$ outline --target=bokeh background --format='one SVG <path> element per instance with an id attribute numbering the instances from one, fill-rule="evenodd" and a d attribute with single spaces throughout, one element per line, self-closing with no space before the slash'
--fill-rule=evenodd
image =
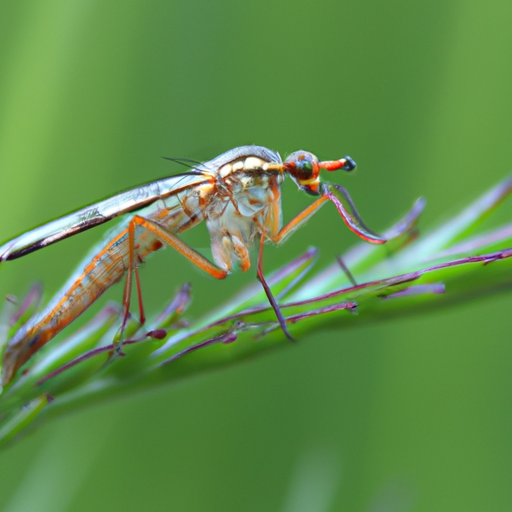
<path id="1" fill-rule="evenodd" d="M 302 147 L 330 160 L 349 154 L 359 163 L 356 175 L 338 177 L 350 190 L 368 224 L 378 231 L 390 225 L 422 194 L 429 202 L 421 225 L 424 229 L 447 217 L 511 171 L 512 77 L 512 3 L 503 0 L 429 1 L 219 1 L 6 0 L 0 3 L 0 239 L 6 239 L 39 223 L 134 185 L 183 170 L 160 156 L 181 156 L 205 160 L 238 145 L 257 143 L 287 154 Z M 512 382 L 511 295 L 506 293 L 446 310 L 335 333 L 318 333 L 285 350 L 172 386 L 92 407 L 46 425 L 27 439 L 0 454 L 0 509 L 10 511 L 172 510 L 187 511 L 509 511 L 512 506 Z M 192 281 L 195 299 L 189 317 L 196 317 L 254 279 L 254 271 L 218 283 L 203 276 L 170 250 L 152 256 L 142 274 L 147 310 L 159 308 L 183 281 Z M 22 294 L 35 279 L 43 282 L 48 293 L 58 289 L 103 230 L 99 228 L 1 267 L 0 294 Z M 266 250 L 266 269 L 275 268 L 313 245 L 321 249 L 321 266 L 356 241 L 331 207 L 326 207 L 284 246 Z M 284 213 L 288 220 L 311 201 L 288 183 L 284 191 Z M 200 226 L 184 238 L 196 247 L 209 247 L 207 232 Z M 113 288 L 106 299 L 121 299 L 121 287 Z"/>

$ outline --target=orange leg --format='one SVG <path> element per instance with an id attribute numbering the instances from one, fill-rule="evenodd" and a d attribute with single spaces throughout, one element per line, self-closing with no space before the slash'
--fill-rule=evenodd
<path id="1" fill-rule="evenodd" d="M 217 279 L 224 279 L 229 273 L 218 267 L 192 248 L 178 237 L 154 221 L 135 215 L 131 221 L 145 228 L 156 235 L 158 239 L 170 245 L 200 269 L 206 272 L 213 277 Z"/>
<path id="2" fill-rule="evenodd" d="M 124 307 L 123 316 L 120 333 L 120 339 L 122 339 L 124 330 L 128 321 L 132 287 L 132 274 L 135 268 L 134 262 L 135 240 L 135 233 L 136 223 L 132 220 L 128 227 L 128 266 L 123 295 L 123 303 Z M 140 321 L 143 325 L 143 320 L 141 317 Z"/>
<path id="3" fill-rule="evenodd" d="M 135 215 L 132 219 L 128 227 L 129 247 L 128 267 L 123 296 L 124 311 L 121 329 L 121 338 L 129 316 L 130 303 L 132 286 L 132 272 L 135 272 L 141 324 L 145 322 L 145 317 L 142 302 L 142 296 L 138 271 L 135 261 L 135 230 L 137 226 L 143 227 L 154 234 L 161 242 L 165 242 L 176 250 L 199 268 L 203 270 L 216 279 L 223 279 L 229 274 L 215 265 L 188 245 L 175 235 L 154 221 Z"/>
<path id="4" fill-rule="evenodd" d="M 308 207 L 293 219 L 285 226 L 275 235 L 270 239 L 276 243 L 280 243 L 282 242 L 297 229 L 307 221 L 328 199 L 325 197 L 320 197 Z"/>

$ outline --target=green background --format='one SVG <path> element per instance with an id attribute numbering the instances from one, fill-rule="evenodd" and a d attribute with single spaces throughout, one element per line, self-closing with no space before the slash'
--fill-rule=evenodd
<path id="1" fill-rule="evenodd" d="M 181 156 L 205 160 L 236 146 L 255 142 L 287 154 L 298 149 L 308 149 L 327 160 L 349 154 L 358 162 L 358 173 L 334 178 L 348 187 L 367 223 L 378 232 L 392 224 L 421 194 L 429 200 L 422 227 L 447 217 L 510 172 L 512 101 L 512 3 L 508 1 L 271 1 L 248 2 L 220 1 L 3 0 L 0 5 L 0 239 L 7 239 L 33 226 L 122 189 L 183 170 L 160 156 Z M 509 511 L 512 506 L 512 355 L 510 295 L 504 294 L 431 314 L 335 333 L 320 333 L 282 351 L 173 386 L 96 406 L 51 423 L 0 455 L 0 509 L 11 511 L 171 510 L 194 511 Z M 192 281 L 195 299 L 188 318 L 195 318 L 255 279 L 253 270 L 218 283 L 200 274 L 169 249 L 152 257 L 142 273 L 145 302 L 149 312 L 163 304 L 186 279 Z M 60 286 L 102 232 L 100 227 L 0 268 L 0 294 L 22 294 L 34 280 L 41 280 L 49 294 Z M 356 241 L 332 207 L 326 206 L 284 246 L 266 250 L 266 269 L 276 268 L 312 245 L 320 248 L 324 264 Z M 288 182 L 283 190 L 284 215 L 287 220 L 312 201 Z M 183 238 L 195 247 L 208 248 L 208 237 L 203 225 Z M 114 286 L 107 298 L 120 300 L 122 289 Z"/>

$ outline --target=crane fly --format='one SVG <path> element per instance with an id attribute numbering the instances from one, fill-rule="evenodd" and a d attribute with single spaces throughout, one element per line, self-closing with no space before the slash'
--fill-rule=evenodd
<path id="1" fill-rule="evenodd" d="M 89 257 L 51 303 L 19 329 L 9 342 L 4 353 L 1 381 L 4 386 L 12 379 L 16 371 L 38 350 L 81 314 L 111 286 L 126 276 L 123 297 L 124 310 L 121 335 L 129 317 L 131 291 L 134 279 L 138 293 L 141 324 L 145 319 L 142 306 L 138 267 L 150 253 L 169 245 L 199 268 L 218 280 L 225 278 L 237 263 L 244 272 L 251 267 L 249 248 L 256 240 L 259 246 L 257 274 L 282 329 L 290 339 L 285 319 L 263 275 L 263 245 L 268 241 L 279 244 L 304 223 L 328 200 L 333 201 L 347 226 L 365 241 L 382 244 L 385 240 L 368 229 L 361 220 L 346 190 L 342 187 L 320 182 L 320 171 L 353 170 L 356 164 L 349 156 L 333 161 L 320 161 L 311 153 L 302 150 L 293 153 L 283 162 L 279 153 L 261 146 L 242 146 L 228 151 L 208 162 L 191 164 L 188 172 L 155 181 L 126 191 L 35 228 L 0 246 L 0 261 L 15 259 L 120 216 L 124 214 L 124 219 Z M 317 198 L 313 203 L 282 228 L 280 186 L 287 174 L 301 190 Z M 202 222 L 206 223 L 210 238 L 213 263 L 180 239 L 178 235 Z"/>

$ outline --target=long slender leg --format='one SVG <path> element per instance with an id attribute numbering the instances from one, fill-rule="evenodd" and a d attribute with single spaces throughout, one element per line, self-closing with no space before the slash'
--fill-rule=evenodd
<path id="1" fill-rule="evenodd" d="M 146 318 L 143 305 L 142 294 L 139 272 L 137 265 L 134 270 L 135 274 L 137 293 L 138 300 L 139 306 L 139 318 L 142 326 L 145 322 Z"/>
<path id="2" fill-rule="evenodd" d="M 325 197 L 320 197 L 308 207 L 299 214 L 293 219 L 285 226 L 275 235 L 270 239 L 276 243 L 280 243 L 286 239 L 289 236 L 298 228 L 306 222 L 328 199 Z"/>
<path id="3" fill-rule="evenodd" d="M 343 260 L 341 256 L 337 255 L 336 254 L 336 259 L 341 268 L 353 286 L 357 286 L 357 283 L 355 279 Z"/>
<path id="4" fill-rule="evenodd" d="M 192 248 L 171 232 L 167 230 L 154 221 L 135 215 L 132 220 L 134 223 L 145 228 L 156 235 L 158 239 L 170 245 L 200 269 L 203 270 L 216 279 L 224 279 L 228 274 L 228 272 L 218 267 Z"/>
<path id="5" fill-rule="evenodd" d="M 128 230 L 128 266 L 123 295 L 123 303 L 124 307 L 123 312 L 123 318 L 120 333 L 120 339 L 121 339 L 128 320 L 131 299 L 132 283 L 132 274 L 135 268 L 134 262 L 135 254 L 135 234 L 136 224 L 133 220 L 129 223 Z M 141 318 L 141 324 L 143 323 Z"/>
<path id="6" fill-rule="evenodd" d="M 170 245 L 193 263 L 216 279 L 224 279 L 227 275 L 227 271 L 220 269 L 185 243 L 175 235 L 164 228 L 155 222 L 136 215 L 131 221 L 128 228 L 128 243 L 129 247 L 128 262 L 128 266 L 123 296 L 123 303 L 124 307 L 123 316 L 123 321 L 121 327 L 121 338 L 129 317 L 129 311 L 131 299 L 131 293 L 133 280 L 132 273 L 135 273 L 135 278 L 139 305 L 140 319 L 142 325 L 145 321 L 145 316 L 143 306 L 141 289 L 138 268 L 135 264 L 135 231 L 137 226 L 143 227 L 157 236 L 158 239 Z"/>
<path id="7" fill-rule="evenodd" d="M 277 233 L 269 237 L 274 243 L 279 243 L 286 239 L 292 232 L 308 220 L 323 204 L 328 199 L 321 197 L 293 219 Z M 286 326 L 286 323 L 278 304 L 271 291 L 270 287 L 264 278 L 262 261 L 263 257 L 263 246 L 266 234 L 261 234 L 258 259 L 257 276 L 261 283 L 283 331 L 290 340 L 294 339 L 289 332 Z M 275 219 L 279 218 L 276 212 Z M 262 229 L 263 233 L 266 231 Z"/>
<path id="8" fill-rule="evenodd" d="M 258 258 L 257 272 L 257 276 L 261 283 L 269 301 L 276 315 L 280 325 L 284 333 L 290 340 L 294 341 L 294 339 L 289 332 L 286 325 L 286 322 L 282 314 L 278 304 L 272 293 L 270 288 L 264 277 L 263 272 L 262 260 L 263 260 L 264 235 L 260 235 L 260 242 Z"/>
<path id="9" fill-rule="evenodd" d="M 311 216 L 315 214 L 318 210 L 329 198 L 323 196 L 319 198 L 294 218 L 276 234 L 270 238 L 274 243 L 281 243 L 297 229 L 307 221 Z M 262 271 L 262 261 L 263 243 L 264 238 L 262 235 L 260 242 L 260 250 L 258 262 L 258 276 L 264 288 L 268 298 L 275 312 L 281 326 L 288 338 L 293 339 L 286 329 L 285 322 L 278 305 L 272 294 L 268 284 L 265 282 Z M 342 268 L 346 269 L 349 279 L 354 280 L 347 268 L 343 264 Z"/>

